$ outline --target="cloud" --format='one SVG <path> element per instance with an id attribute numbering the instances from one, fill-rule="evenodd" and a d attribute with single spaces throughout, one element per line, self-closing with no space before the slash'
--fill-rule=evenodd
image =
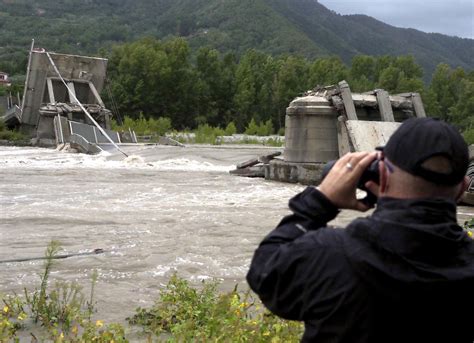
<path id="1" fill-rule="evenodd" d="M 468 38 L 474 38 L 474 2 L 471 0 L 439 0 L 435 1 L 393 0 L 319 0 L 320 3 L 332 10 L 341 14 L 366 14 L 393 26 L 414 28 L 426 32 L 434 32 L 463 37 Z"/>

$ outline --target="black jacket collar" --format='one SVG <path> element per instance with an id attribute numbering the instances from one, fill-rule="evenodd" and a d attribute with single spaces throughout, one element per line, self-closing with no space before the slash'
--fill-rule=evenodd
<path id="1" fill-rule="evenodd" d="M 450 223 L 456 223 L 456 205 L 454 201 L 445 198 L 423 199 L 400 199 L 384 197 L 378 200 L 377 207 L 373 215 L 374 218 L 382 218 L 388 214 L 392 220 L 395 220 L 402 224 L 405 223 L 412 225 L 414 223 L 427 224 Z"/>

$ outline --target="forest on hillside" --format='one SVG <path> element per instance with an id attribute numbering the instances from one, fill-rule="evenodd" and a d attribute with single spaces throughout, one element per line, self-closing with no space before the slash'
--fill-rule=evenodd
<path id="1" fill-rule="evenodd" d="M 309 59 L 337 55 L 348 65 L 354 56 L 362 54 L 379 56 L 386 55 L 397 56 L 411 54 L 424 69 L 426 82 L 439 62 L 470 70 L 474 69 L 474 41 L 437 34 L 429 34 L 410 29 L 400 29 L 366 16 L 343 16 L 331 11 L 316 1 L 298 0 L 0 0 L 0 70 L 14 75 L 24 73 L 27 51 L 34 37 L 37 46 L 61 53 L 104 55 L 115 45 L 133 41 L 146 37 L 153 37 L 157 39 L 168 39 L 172 36 L 185 38 L 193 52 L 206 45 L 224 54 L 229 52 L 240 58 L 248 49 L 255 49 L 275 57 L 285 54 L 299 55 Z"/>
<path id="2" fill-rule="evenodd" d="M 200 48 L 193 59 L 188 43 L 184 39 L 177 38 L 164 41 L 146 39 L 118 46 L 111 53 L 109 64 L 110 85 L 115 103 L 120 113 L 134 119 L 141 117 L 150 118 L 168 118 L 175 129 L 192 129 L 204 124 L 224 128 L 231 123 L 242 133 L 251 122 L 263 124 L 270 121 L 276 133 L 284 126 L 285 110 L 291 100 L 302 93 L 319 85 L 330 85 L 346 79 L 355 93 L 381 88 L 393 93 L 420 92 L 428 115 L 446 120 L 456 125 L 470 141 L 474 143 L 474 72 L 467 72 L 460 68 L 454 69 L 445 64 L 439 64 L 432 76 L 432 82 L 426 86 L 423 80 L 423 69 L 412 56 L 384 56 L 378 57 L 359 55 L 353 58 L 349 67 L 337 57 L 311 59 L 290 55 L 275 57 L 250 48 L 239 60 L 231 53 L 223 54 L 211 48 Z"/>

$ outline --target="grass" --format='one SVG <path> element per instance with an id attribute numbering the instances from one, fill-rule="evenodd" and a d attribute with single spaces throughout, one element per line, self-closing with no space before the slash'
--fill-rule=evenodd
<path id="1" fill-rule="evenodd" d="M 219 283 L 215 281 L 205 282 L 195 288 L 187 281 L 175 275 L 171 276 L 169 282 L 160 293 L 153 306 L 149 308 L 138 308 L 133 316 L 126 319 L 130 327 L 114 323 L 107 324 L 102 320 L 93 318 L 96 311 L 94 295 L 95 289 L 98 285 L 96 272 L 92 276 L 90 294 L 86 295 L 80 285 L 74 282 L 57 282 L 51 287 L 51 272 L 57 262 L 54 258 L 61 249 L 60 244 L 54 241 L 47 246 L 39 287 L 31 291 L 25 289 L 23 294 L 1 295 L 3 309 L 0 305 L 0 342 L 20 342 L 20 338 L 31 337 L 33 342 L 116 342 L 120 343 L 129 342 L 129 332 L 138 328 L 143 339 L 152 342 L 288 342 L 299 342 L 303 331 L 303 326 L 300 322 L 285 321 L 267 311 L 250 291 L 238 291 L 237 286 L 232 292 L 222 293 L 218 291 Z"/>

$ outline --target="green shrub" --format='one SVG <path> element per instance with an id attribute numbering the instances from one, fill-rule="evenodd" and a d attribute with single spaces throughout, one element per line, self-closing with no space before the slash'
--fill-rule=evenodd
<path id="1" fill-rule="evenodd" d="M 115 120 L 112 123 L 112 128 L 117 131 L 127 131 L 130 129 L 135 131 L 136 135 L 141 136 L 147 135 L 152 136 L 162 136 L 169 132 L 172 128 L 172 124 L 170 119 L 165 117 L 160 117 L 157 119 L 152 118 L 146 119 L 144 115 L 141 113 L 138 119 L 135 120 L 127 116 L 124 117 L 123 125 L 118 125 Z"/>
<path id="2" fill-rule="evenodd" d="M 220 144 L 219 137 L 224 136 L 225 134 L 224 130 L 221 129 L 217 127 L 213 127 L 207 124 L 203 124 L 205 125 L 199 125 L 197 129 L 195 131 L 195 136 L 194 143 L 203 144 L 214 144 L 212 145 Z"/>
<path id="3" fill-rule="evenodd" d="M 235 124 L 234 122 L 230 122 L 227 126 L 224 131 L 226 136 L 231 136 L 236 133 L 237 133 L 237 129 Z"/>
<path id="4" fill-rule="evenodd" d="M 266 310 L 259 301 L 254 298 L 249 291 L 241 293 L 237 291 L 237 287 L 230 293 L 217 293 L 218 282 L 204 282 L 199 290 L 191 287 L 187 281 L 173 275 L 153 307 L 148 309 L 138 308 L 135 315 L 128 319 L 130 324 L 141 326 L 145 333 L 159 336 L 168 333 L 168 342 L 187 342 L 191 341 L 208 342 L 299 342 L 303 331 L 303 325 L 298 322 L 287 321 L 275 316 Z"/>
<path id="5" fill-rule="evenodd" d="M 259 127 L 256 122 L 254 118 L 252 118 L 247 127 L 244 133 L 248 135 L 257 135 L 259 130 Z"/>
<path id="6" fill-rule="evenodd" d="M 169 118 L 164 117 L 160 117 L 157 119 L 150 118 L 149 121 L 150 126 L 153 132 L 161 136 L 163 136 L 171 130 L 172 126 L 171 119 Z"/>
<path id="7" fill-rule="evenodd" d="M 247 127 L 245 131 L 245 134 L 249 135 L 266 136 L 273 134 L 274 130 L 273 125 L 271 120 L 267 120 L 265 123 L 261 123 L 257 124 L 254 118 L 252 118 Z"/>
<path id="8" fill-rule="evenodd" d="M 463 132 L 463 134 L 464 138 L 468 145 L 469 144 L 474 144 L 474 127 Z"/>
<path id="9" fill-rule="evenodd" d="M 274 132 L 273 124 L 271 120 L 269 119 L 264 123 L 260 123 L 258 133 L 259 136 L 268 136 L 273 134 Z"/>
<path id="10" fill-rule="evenodd" d="M 0 140 L 15 141 L 22 141 L 27 139 L 28 138 L 21 133 L 17 131 L 8 129 L 6 126 L 4 121 L 0 119 Z"/>
<path id="11" fill-rule="evenodd" d="M 5 140 L 13 142 L 17 142 L 26 140 L 27 138 L 26 136 L 21 133 L 20 132 L 11 130 L 4 128 L 2 129 L 0 126 L 0 140 Z M 3 125 L 3 123 L 0 119 L 0 123 L 2 123 Z"/>

